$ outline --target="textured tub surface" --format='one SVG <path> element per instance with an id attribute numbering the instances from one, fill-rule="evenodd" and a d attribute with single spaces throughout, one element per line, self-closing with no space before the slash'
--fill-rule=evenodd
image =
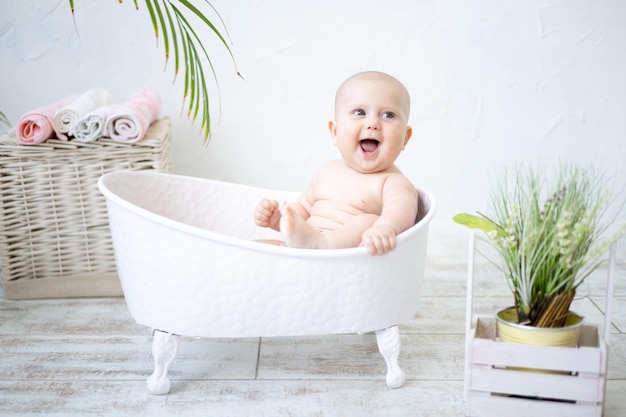
<path id="1" fill-rule="evenodd" d="M 255 226 L 253 219 L 253 209 L 261 196 L 273 196 L 282 199 L 294 199 L 292 194 L 197 178 L 148 172 L 124 172 L 103 175 L 100 186 L 107 199 L 119 273 L 126 298 L 133 317 L 141 324 L 174 333 L 193 336 L 225 337 L 272 336 L 361 332 L 381 329 L 412 318 L 416 311 L 423 274 L 429 221 L 433 214 L 400 236 L 397 250 L 381 257 L 370 257 L 364 248 L 333 250 L 307 250 L 279 247 L 253 242 L 259 238 L 279 238 L 278 233 Z"/>

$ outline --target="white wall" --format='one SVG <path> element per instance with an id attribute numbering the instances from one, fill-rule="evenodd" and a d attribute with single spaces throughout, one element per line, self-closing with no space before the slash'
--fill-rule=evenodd
<path id="1" fill-rule="evenodd" d="M 329 139 L 325 126 L 332 115 L 333 94 L 340 81 L 355 72 L 370 69 L 386 71 L 403 81 L 412 95 L 413 139 L 397 163 L 416 184 L 434 190 L 440 202 L 436 227 L 461 231 L 449 219 L 454 213 L 484 208 L 488 182 L 499 165 L 518 160 L 556 160 L 560 158 L 594 163 L 617 176 L 617 186 L 624 187 L 624 171 L 620 169 L 626 158 L 626 2 L 621 0 L 433 1 L 320 0 L 313 2 L 286 0 L 212 0 L 227 24 L 238 66 L 247 81 L 239 80 L 224 50 L 211 40 L 222 93 L 221 123 L 214 126 L 212 142 L 204 148 L 198 126 L 179 116 L 182 100 L 182 79 L 172 85 L 173 65 L 163 72 L 163 49 L 156 46 L 144 1 L 136 12 L 131 1 L 76 0 L 76 35 L 67 0 L 13 0 L 0 2 L 0 108 L 14 123 L 25 111 L 94 86 L 106 87 L 119 101 L 146 84 L 159 88 L 164 100 L 164 115 L 172 116 L 174 164 L 177 173 L 282 189 L 303 189 L 318 164 L 338 156 Z M 212 112 L 216 122 L 220 112 Z"/>

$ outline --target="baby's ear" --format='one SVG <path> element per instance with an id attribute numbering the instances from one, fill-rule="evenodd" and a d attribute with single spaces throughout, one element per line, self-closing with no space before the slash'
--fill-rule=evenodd
<path id="1" fill-rule="evenodd" d="M 337 145 L 336 134 L 336 124 L 334 120 L 330 120 L 328 123 L 328 128 L 334 145 Z"/>
<path id="2" fill-rule="evenodd" d="M 402 149 L 404 150 L 404 149 L 411 138 L 412 136 L 413 131 L 411 126 L 407 126 L 407 129 Z"/>

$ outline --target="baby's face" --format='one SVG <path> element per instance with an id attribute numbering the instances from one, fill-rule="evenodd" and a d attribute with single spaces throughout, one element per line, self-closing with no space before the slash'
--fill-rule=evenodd
<path id="1" fill-rule="evenodd" d="M 343 86 L 337 96 L 335 113 L 335 120 L 329 123 L 330 132 L 346 164 L 359 172 L 368 173 L 380 172 L 392 166 L 411 136 L 412 130 L 407 125 L 407 121 L 409 109 L 409 99 L 405 89 L 394 80 L 377 77 L 364 77 L 352 80 Z"/>

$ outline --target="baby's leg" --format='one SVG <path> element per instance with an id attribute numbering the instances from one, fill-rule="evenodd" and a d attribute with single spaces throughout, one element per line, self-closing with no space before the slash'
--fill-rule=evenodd
<path id="1" fill-rule="evenodd" d="M 277 246 L 286 246 L 285 242 L 279 240 L 271 239 L 256 239 L 255 241 L 260 243 L 269 244 Z"/>
<path id="2" fill-rule="evenodd" d="M 318 249 L 323 249 L 328 247 L 323 236 L 320 232 L 310 226 L 305 220 L 298 216 L 294 209 L 287 205 L 281 206 L 280 230 L 285 240 L 287 246 L 299 248 Z"/>
<path id="3" fill-rule="evenodd" d="M 355 216 L 338 229 L 330 231 L 325 231 L 321 232 L 313 228 L 304 220 L 298 216 L 292 208 L 285 206 L 282 210 L 280 228 L 286 242 L 287 246 L 302 248 L 317 249 L 331 249 L 357 247 L 361 242 L 361 238 L 364 231 L 371 227 L 379 216 L 370 214 L 363 214 Z"/>

